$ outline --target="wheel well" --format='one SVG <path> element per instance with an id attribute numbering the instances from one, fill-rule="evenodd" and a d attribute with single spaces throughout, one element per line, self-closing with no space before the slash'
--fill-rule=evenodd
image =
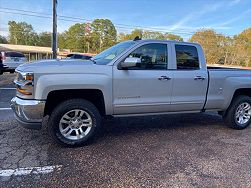
<path id="1" fill-rule="evenodd" d="M 234 94 L 232 98 L 231 103 L 233 102 L 235 98 L 241 95 L 243 95 L 251 97 L 251 88 L 240 88 L 242 89 L 237 89 Z"/>
<path id="2" fill-rule="evenodd" d="M 251 97 L 251 88 L 243 88 L 241 89 L 237 89 L 234 94 L 233 99 L 238 96 L 243 95 L 245 95 Z"/>
<path id="3" fill-rule="evenodd" d="M 84 90 L 78 89 L 70 89 L 68 90 L 60 90 L 52 91 L 48 94 L 45 106 L 44 116 L 49 115 L 50 115 L 54 108 L 60 103 L 66 100 L 76 98 L 80 98 L 85 99 L 93 103 L 97 108 L 102 116 L 106 115 L 105 114 L 105 110 L 104 97 L 102 91 L 101 91 L 97 89 L 82 89 Z"/>
<path id="4" fill-rule="evenodd" d="M 221 115 L 225 116 L 225 115 L 229 109 L 236 98 L 237 97 L 243 95 L 243 96 L 247 96 L 251 97 L 251 88 L 243 88 L 239 89 L 235 90 L 235 91 L 231 100 L 231 101 L 228 106 L 227 109 L 226 109 L 223 111 L 218 111 L 218 114 Z"/>

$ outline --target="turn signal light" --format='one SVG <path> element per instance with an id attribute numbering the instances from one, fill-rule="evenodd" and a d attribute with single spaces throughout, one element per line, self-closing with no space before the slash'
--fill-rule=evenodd
<path id="1" fill-rule="evenodd" d="M 17 88 L 17 91 L 21 93 L 22 94 L 27 95 L 31 95 L 33 94 L 25 89 Z"/>

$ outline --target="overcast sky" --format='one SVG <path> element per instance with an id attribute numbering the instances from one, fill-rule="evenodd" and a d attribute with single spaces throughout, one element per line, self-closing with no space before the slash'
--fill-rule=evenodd
<path id="1" fill-rule="evenodd" d="M 137 26 L 151 30 L 169 32 L 180 35 L 185 38 L 189 38 L 195 30 L 202 28 L 212 28 L 221 33 L 231 36 L 237 34 L 241 31 L 251 26 L 251 0 L 58 0 L 58 15 L 63 16 L 76 17 L 84 20 L 59 17 L 58 24 L 58 31 L 62 32 L 70 26 L 77 22 L 85 22 L 85 20 L 92 20 L 96 18 L 108 18 L 116 25 L 118 32 L 128 32 Z M 25 21 L 33 25 L 34 29 L 38 32 L 47 31 L 52 31 L 51 19 L 45 17 L 51 17 L 52 11 L 52 0 L 0 0 L 0 35 L 7 35 L 8 21 L 12 20 L 19 21 Z M 29 15 L 31 14 L 36 15 L 36 17 Z M 25 12 L 17 10 L 25 10 Z"/>

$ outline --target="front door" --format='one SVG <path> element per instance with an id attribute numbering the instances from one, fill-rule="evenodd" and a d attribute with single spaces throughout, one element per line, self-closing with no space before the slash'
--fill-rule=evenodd
<path id="1" fill-rule="evenodd" d="M 147 44 L 144 44 L 131 52 L 127 57 L 135 57 L 140 58 L 141 62 L 138 66 L 130 68 L 126 70 L 121 70 L 116 66 L 114 66 L 113 71 L 113 96 L 114 114 L 118 115 L 121 114 L 132 114 L 147 113 L 162 112 L 166 112 L 170 110 L 171 95 L 172 89 L 172 71 L 167 71 L 168 65 L 168 44 L 164 43 L 151 43 Z"/>

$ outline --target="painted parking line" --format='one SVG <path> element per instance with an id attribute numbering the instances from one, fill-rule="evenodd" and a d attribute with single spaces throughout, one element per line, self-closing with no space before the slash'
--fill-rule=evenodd
<path id="1" fill-rule="evenodd" d="M 36 167 L 27 167 L 23 168 L 11 169 L 0 170 L 0 177 L 5 177 L 16 176 L 20 176 L 36 174 L 46 174 L 54 172 L 52 171 L 57 171 L 61 170 L 62 166 L 63 165 L 56 165 L 52 166 Z"/>
<path id="2" fill-rule="evenodd" d="M 0 111 L 7 110 L 11 110 L 11 108 L 0 108 Z"/>
<path id="3" fill-rule="evenodd" d="M 4 90 L 15 90 L 17 88 L 0 88 L 1 91 L 1 89 Z"/>

